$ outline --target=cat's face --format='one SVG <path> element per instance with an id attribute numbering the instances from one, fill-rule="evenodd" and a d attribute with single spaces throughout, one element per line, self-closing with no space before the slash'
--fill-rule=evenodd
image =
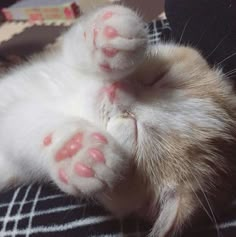
<path id="1" fill-rule="evenodd" d="M 222 184 L 230 181 L 232 161 L 236 154 L 235 144 L 236 140 L 236 115 L 235 111 L 236 100 L 231 87 L 221 73 L 210 68 L 202 57 L 192 49 L 170 45 L 164 45 L 153 49 L 150 58 L 128 79 L 133 81 L 130 97 L 135 99 L 128 99 L 121 93 L 115 104 L 128 104 L 126 108 L 135 121 L 135 126 L 127 126 L 126 132 L 131 129 L 136 129 L 136 136 L 127 137 L 125 133 L 118 139 L 133 140 L 129 149 L 133 151 L 138 172 L 142 175 L 150 188 L 154 194 L 150 202 L 151 210 L 155 198 L 167 204 L 168 209 L 173 204 L 173 219 L 178 215 L 183 219 L 187 217 L 186 210 L 180 210 L 179 206 L 184 202 L 185 208 L 189 208 L 189 212 L 195 211 L 210 200 L 215 193 L 222 189 Z M 122 140 L 121 145 L 126 143 Z"/>
<path id="2" fill-rule="evenodd" d="M 138 133 L 137 148 L 137 155 L 136 157 L 139 161 L 153 159 L 153 162 L 158 163 L 162 160 L 166 164 L 166 168 L 162 169 L 161 173 L 165 173 L 165 169 L 168 169 L 166 177 L 175 176 L 179 176 L 183 179 L 182 175 L 171 171 L 175 168 L 178 170 L 186 170 L 186 166 L 191 165 L 191 167 L 196 160 L 195 167 L 196 172 L 209 171 L 211 159 L 204 165 L 204 159 L 200 158 L 204 156 L 208 153 L 214 153 L 216 143 L 215 140 L 220 139 L 227 140 L 235 137 L 235 105 L 236 100 L 231 87 L 225 80 L 220 72 L 210 68 L 202 57 L 195 51 L 191 49 L 165 45 L 152 50 L 152 56 L 132 76 L 131 86 L 134 93 L 127 92 L 133 100 L 123 97 L 118 98 L 117 105 L 130 103 L 127 109 L 136 119 Z M 160 178 L 160 173 L 158 173 L 156 178 Z"/>

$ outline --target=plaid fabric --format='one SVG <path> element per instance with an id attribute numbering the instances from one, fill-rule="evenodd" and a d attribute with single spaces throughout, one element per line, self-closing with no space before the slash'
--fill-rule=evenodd
<path id="1" fill-rule="evenodd" d="M 6 192 L 1 194 L 0 203 L 0 237 L 23 237 L 27 236 L 40 237 L 103 237 L 142 237 L 146 236 L 150 227 L 148 224 L 134 218 L 121 220 L 117 220 L 101 207 L 93 202 L 86 200 L 79 200 L 69 196 L 49 186 L 30 185 L 20 187 L 14 190 Z M 228 237 L 232 237 L 236 236 L 235 226 L 236 228 L 236 210 L 235 201 L 224 212 L 221 218 L 217 221 L 220 235 L 218 235 L 215 225 L 207 223 L 203 226 L 199 226 L 183 234 L 182 237 L 217 237 L 221 236 Z"/>
<path id="2" fill-rule="evenodd" d="M 47 186 L 31 185 L 20 187 L 12 191 L 1 194 L 0 211 L 0 236 L 2 237 L 45 236 L 49 236 L 53 237 L 60 236 L 80 236 L 120 236 L 121 233 L 125 233 L 125 236 L 145 236 L 146 225 L 140 225 L 138 221 L 139 220 L 129 219 L 125 221 L 117 220 L 103 209 L 94 203 L 84 200 L 78 200 Z"/>
<path id="3" fill-rule="evenodd" d="M 164 19 L 160 20 L 154 20 L 147 25 L 149 32 L 148 38 L 149 42 L 151 45 L 155 45 L 158 41 L 167 41 L 170 39 L 171 35 L 171 29 L 168 21 L 166 20 L 168 19 Z"/>
<path id="4" fill-rule="evenodd" d="M 62 193 L 54 187 L 35 185 L 23 186 L 0 194 L 0 237 L 22 237 L 27 236 L 42 237 L 121 237 L 139 237 L 146 236 L 150 227 L 148 224 L 134 218 L 130 218 L 122 220 L 117 220 L 101 207 L 95 203 L 87 200 L 79 200 Z M 5 68 L 10 66 L 27 55 L 40 51 L 48 45 L 54 42 L 56 37 L 68 27 L 56 24 L 39 26 L 27 25 L 19 25 L 22 28 L 16 27 L 18 31 L 5 31 L 5 41 L 1 43 L 1 26 L 0 29 L 0 67 Z M 207 222 L 203 225 L 199 225 L 189 229 L 182 237 L 214 237 L 218 236 L 231 237 L 236 236 L 236 202 L 233 202 L 217 219 L 219 234 L 214 223 Z M 168 23 L 165 19 L 160 21 L 154 21 L 147 25 L 149 32 L 149 44 L 155 44 L 160 40 L 168 40 L 172 34 Z M 38 31 L 41 35 L 47 35 L 47 39 L 40 40 L 38 44 L 25 51 L 22 49 L 22 45 L 28 45 L 38 39 Z M 44 30 L 47 34 L 43 34 Z"/>

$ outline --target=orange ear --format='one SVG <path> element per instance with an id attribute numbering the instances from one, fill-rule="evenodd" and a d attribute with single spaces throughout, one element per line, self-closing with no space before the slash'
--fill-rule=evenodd
<path id="1" fill-rule="evenodd" d="M 195 209 L 195 205 L 190 205 L 193 203 L 191 197 L 193 196 L 187 194 L 183 196 L 178 192 L 177 193 L 176 188 L 166 187 L 162 192 L 160 196 L 160 212 L 157 220 L 156 220 L 152 230 L 149 236 L 152 237 L 166 237 L 173 236 L 176 232 L 180 231 L 182 226 L 189 220 Z"/>

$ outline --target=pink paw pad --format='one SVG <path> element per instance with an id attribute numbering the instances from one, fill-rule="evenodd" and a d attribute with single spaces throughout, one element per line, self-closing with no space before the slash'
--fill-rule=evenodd
<path id="1" fill-rule="evenodd" d="M 111 68 L 109 64 L 107 63 L 103 63 L 105 64 L 100 64 L 101 69 L 102 69 L 107 72 L 111 72 Z"/>
<path id="2" fill-rule="evenodd" d="M 117 54 L 118 50 L 113 48 L 103 48 L 102 50 L 104 54 L 108 57 L 113 57 Z"/>
<path id="3" fill-rule="evenodd" d="M 60 161 L 64 159 L 69 157 L 69 153 L 67 149 L 63 148 L 61 149 L 57 152 L 57 153 L 55 157 L 56 159 L 56 161 Z"/>
<path id="4" fill-rule="evenodd" d="M 114 83 L 108 87 L 104 88 L 104 91 L 107 95 L 111 103 L 113 103 L 115 101 L 116 97 L 116 93 L 117 89 L 121 89 L 122 87 L 121 83 L 117 82 Z"/>
<path id="5" fill-rule="evenodd" d="M 71 157 L 77 153 L 82 147 L 82 144 L 77 143 L 72 140 L 70 141 L 65 145 L 65 149 L 68 151 L 69 157 Z"/>
<path id="6" fill-rule="evenodd" d="M 105 138 L 102 134 L 98 133 L 94 133 L 90 136 L 93 136 L 91 137 L 98 141 L 102 143 L 107 144 L 108 142 L 106 138 L 106 136 Z"/>
<path id="7" fill-rule="evenodd" d="M 52 142 L 52 135 L 50 134 L 44 138 L 43 142 L 44 146 L 49 146 Z"/>
<path id="8" fill-rule="evenodd" d="M 57 161 L 60 161 L 66 158 L 69 158 L 76 154 L 82 147 L 81 141 L 82 143 L 83 135 L 80 133 L 78 133 L 72 137 L 57 153 L 55 158 L 56 158 Z"/>
<path id="9" fill-rule="evenodd" d="M 83 139 L 83 134 L 79 133 L 77 133 L 77 134 L 73 136 L 71 140 L 76 143 L 81 144 Z"/>
<path id="10" fill-rule="evenodd" d="M 78 162 L 78 163 L 75 164 L 74 169 L 77 175 L 84 177 L 92 177 L 94 176 L 94 172 L 93 169 L 92 169 L 87 166 L 83 164 Z"/>
<path id="11" fill-rule="evenodd" d="M 118 36 L 118 34 L 117 30 L 110 26 L 106 26 L 104 30 L 104 35 L 108 38 L 114 38 Z"/>
<path id="12" fill-rule="evenodd" d="M 105 13 L 102 17 L 103 20 L 106 20 L 112 17 L 113 16 L 113 12 L 109 11 Z"/>
<path id="13" fill-rule="evenodd" d="M 59 169 L 58 174 L 59 178 L 63 183 L 68 184 L 68 177 L 64 169 Z"/>
<path id="14" fill-rule="evenodd" d="M 94 28 L 93 33 L 93 44 L 96 49 L 96 41 L 98 33 L 98 29 L 96 28 Z"/>
<path id="15" fill-rule="evenodd" d="M 105 161 L 104 155 L 103 154 L 100 150 L 95 148 L 92 148 L 88 150 L 88 152 L 89 156 L 93 158 L 94 161 L 104 163 Z"/>

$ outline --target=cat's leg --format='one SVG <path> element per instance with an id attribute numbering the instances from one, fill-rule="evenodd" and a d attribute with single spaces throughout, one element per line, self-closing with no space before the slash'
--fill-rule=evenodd
<path id="1" fill-rule="evenodd" d="M 86 195 L 92 195 L 107 188 L 112 189 L 113 185 L 121 179 L 128 166 L 128 159 L 126 159 L 126 153 L 110 134 L 97 128 L 88 122 L 78 118 L 67 116 L 57 112 L 52 107 L 31 103 L 21 103 L 9 109 L 5 115 L 1 117 L 0 134 L 0 149 L 3 156 L 3 161 L 5 165 L 2 167 L 5 183 L 1 184 L 2 187 L 9 185 L 9 181 L 16 179 L 19 183 L 37 181 L 54 181 L 62 191 L 75 195 L 82 193 Z M 8 165 L 11 170 L 6 171 Z"/>
<path id="2" fill-rule="evenodd" d="M 143 60 L 147 44 L 147 31 L 144 23 L 138 15 L 130 9 L 119 5 L 110 5 L 99 9 L 84 17 L 65 35 L 64 42 L 64 52 L 70 62 L 75 66 L 88 73 L 96 74 L 96 76 L 104 79 L 115 80 L 123 78 L 134 70 L 139 64 Z"/>

